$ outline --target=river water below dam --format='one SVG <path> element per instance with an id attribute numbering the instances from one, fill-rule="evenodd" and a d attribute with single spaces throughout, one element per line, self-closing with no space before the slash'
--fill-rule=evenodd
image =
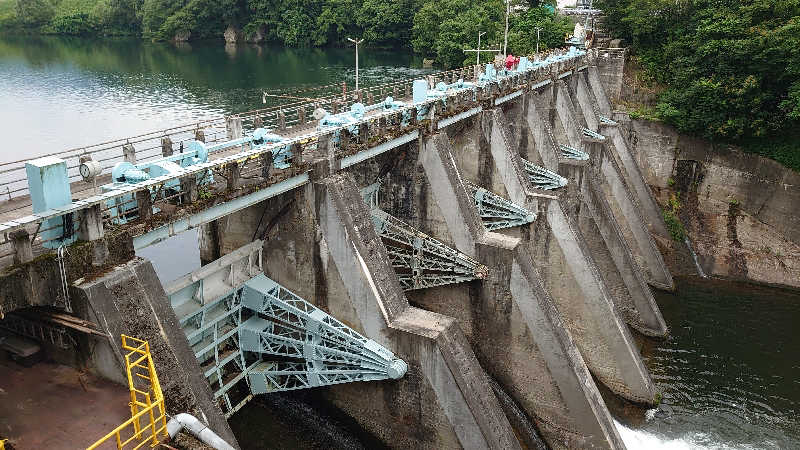
<path id="1" fill-rule="evenodd" d="M 4 141 L 0 151 L 0 162 L 22 159 L 230 113 L 261 108 L 262 91 L 343 82 L 353 85 L 352 49 L 291 49 L 243 46 L 231 50 L 220 43 L 195 43 L 180 47 L 129 40 L 88 41 L 76 38 L 0 38 L 0 128 Z M 710 279 L 678 278 L 676 293 L 656 292 L 657 300 L 672 334 L 665 340 L 643 340 L 643 354 L 663 397 L 660 407 L 646 411 L 620 407 L 618 428 L 629 449 L 721 449 L 800 448 L 800 373 L 798 327 L 800 320 L 800 296 L 797 292 Z M 253 402 L 233 417 L 233 426 L 244 448 L 379 448 L 379 443 L 359 430 L 355 422 L 314 402 L 315 395 L 306 393 Z M 200 266 L 195 234 L 189 232 L 141 252 L 153 260 L 163 281 L 171 280 Z M 366 49 L 360 53 L 362 83 L 371 84 L 422 75 L 421 61 L 402 52 L 376 52 Z"/>

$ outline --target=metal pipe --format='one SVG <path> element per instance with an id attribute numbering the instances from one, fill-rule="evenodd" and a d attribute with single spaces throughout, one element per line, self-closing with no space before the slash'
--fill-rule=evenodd
<path id="1" fill-rule="evenodd" d="M 235 450 L 235 448 L 221 438 L 214 432 L 194 416 L 187 413 L 181 413 L 171 418 L 167 425 L 167 432 L 172 440 L 181 430 L 185 429 L 199 440 L 217 450 Z"/>

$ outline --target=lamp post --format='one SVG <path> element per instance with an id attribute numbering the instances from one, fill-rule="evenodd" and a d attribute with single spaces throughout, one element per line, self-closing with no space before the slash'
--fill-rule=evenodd
<path id="1" fill-rule="evenodd" d="M 543 29 L 540 27 L 535 27 L 536 32 L 537 32 L 536 51 L 537 59 L 538 57 L 539 50 L 540 32 Z"/>
<path id="2" fill-rule="evenodd" d="M 478 42 L 476 56 L 476 65 L 480 65 L 480 62 L 481 36 L 487 33 L 485 32 L 479 32 L 478 37 Z"/>
<path id="3" fill-rule="evenodd" d="M 356 69 L 355 82 L 355 88 L 357 92 L 359 89 L 359 68 L 358 49 L 358 45 L 363 42 L 364 39 L 356 40 L 348 37 L 347 40 L 355 44 L 355 65 Z"/>
<path id="4" fill-rule="evenodd" d="M 506 0 L 506 4 L 507 6 L 506 10 L 505 23 L 505 29 L 504 40 L 503 53 L 504 59 L 507 55 L 507 48 L 508 34 L 509 24 L 510 4 L 510 0 Z"/>

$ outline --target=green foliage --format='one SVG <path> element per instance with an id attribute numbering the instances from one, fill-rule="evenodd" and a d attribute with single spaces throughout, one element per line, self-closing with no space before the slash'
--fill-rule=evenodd
<path id="1" fill-rule="evenodd" d="M 670 195 L 667 207 L 663 211 L 663 215 L 667 229 L 673 239 L 678 242 L 684 241 L 686 234 L 685 228 L 679 217 L 680 207 L 679 193 L 674 193 Z"/>
<path id="2" fill-rule="evenodd" d="M 133 34 L 157 40 L 171 40 L 179 33 L 190 33 L 190 39 L 219 38 L 229 25 L 241 28 L 246 37 L 262 30 L 266 41 L 295 47 L 334 45 L 351 45 L 346 38 L 363 38 L 367 47 L 392 48 L 410 48 L 446 67 L 455 67 L 475 60 L 475 54 L 463 51 L 477 46 L 478 32 L 485 32 L 481 39 L 482 49 L 502 47 L 506 5 L 504 0 L 179 0 L 0 0 L 0 24 L 25 16 L 24 28 L 45 33 L 77 35 L 106 34 Z M 516 54 L 530 54 L 536 47 L 536 27 L 541 27 L 540 50 L 562 44 L 564 35 L 572 29 L 568 20 L 553 13 L 554 0 L 512 0 L 512 6 L 528 6 L 527 10 L 512 14 L 509 23 L 509 52 Z M 494 55 L 484 52 L 482 60 L 491 60 Z"/>
<path id="3" fill-rule="evenodd" d="M 600 6 L 606 14 L 606 22 L 615 35 L 629 41 L 648 75 L 656 82 L 666 86 L 656 106 L 657 115 L 683 132 L 699 135 L 712 140 L 735 143 L 785 134 L 800 124 L 800 0 L 601 0 Z"/>
<path id="4" fill-rule="evenodd" d="M 44 25 L 52 19 L 55 13 L 55 10 L 50 0 L 17 0 L 16 5 L 16 16 L 21 24 L 26 27 L 36 27 Z"/>
<path id="5" fill-rule="evenodd" d="M 474 54 L 464 53 L 465 49 L 476 48 L 479 32 L 486 32 L 481 39 L 483 49 L 502 45 L 505 5 L 503 0 L 473 1 L 464 2 L 457 0 L 431 0 L 426 2 L 414 17 L 412 46 L 415 51 L 427 57 L 434 57 L 437 62 L 448 68 L 458 66 L 475 58 Z"/>
<path id="6" fill-rule="evenodd" d="M 541 28 L 539 35 L 539 50 L 543 50 L 556 47 L 563 46 L 565 36 L 573 31 L 574 25 L 565 17 L 552 14 L 549 10 L 543 7 L 537 7 L 517 16 L 512 17 L 509 34 L 509 51 L 514 54 L 532 54 L 536 48 L 537 34 L 536 27 Z"/>
<path id="7" fill-rule="evenodd" d="M 95 18 L 85 13 L 79 13 L 67 16 L 59 16 L 54 18 L 46 25 L 42 29 L 43 32 L 49 34 L 55 34 L 81 36 L 93 35 L 97 33 L 99 29 L 99 24 Z"/>

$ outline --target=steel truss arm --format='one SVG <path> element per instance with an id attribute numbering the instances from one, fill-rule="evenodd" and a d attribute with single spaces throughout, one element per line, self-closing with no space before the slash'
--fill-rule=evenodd
<path id="1" fill-rule="evenodd" d="M 381 237 L 392 265 L 404 290 L 421 289 L 485 278 L 488 273 L 487 268 L 468 256 L 421 232 L 382 210 L 378 206 L 378 191 L 381 183 L 376 183 L 362 189 L 362 197 L 370 207 L 373 224 L 377 232 Z"/>
<path id="2" fill-rule="evenodd" d="M 579 150 L 567 145 L 559 144 L 559 147 L 561 151 L 561 155 L 563 158 L 576 160 L 585 161 L 589 159 L 589 155 L 583 151 Z"/>
<path id="3" fill-rule="evenodd" d="M 524 168 L 532 184 L 539 189 L 548 190 L 554 190 L 564 187 L 568 184 L 568 180 L 554 172 L 539 166 L 533 164 L 526 160 L 522 159 L 524 166 Z"/>
<path id="4" fill-rule="evenodd" d="M 594 139 L 600 141 L 605 141 L 606 137 L 601 134 L 590 129 L 585 127 L 581 130 L 583 131 L 583 135 L 591 139 Z"/>
<path id="5" fill-rule="evenodd" d="M 243 306 L 259 314 L 245 321 L 239 329 L 239 346 L 244 351 L 300 359 L 305 362 L 273 362 L 259 364 L 258 368 L 250 371 L 251 390 L 255 394 L 283 390 L 289 390 L 355 381 L 368 381 L 400 378 L 406 373 L 407 365 L 390 351 L 372 340 L 368 339 L 262 274 L 246 282 L 241 290 L 241 299 Z"/>
<path id="6" fill-rule="evenodd" d="M 608 125 L 617 125 L 619 124 L 615 121 L 605 116 L 601 115 L 598 114 L 598 118 L 601 123 Z"/>
<path id="7" fill-rule="evenodd" d="M 518 226 L 533 222 L 536 218 L 536 214 L 490 191 L 467 182 L 466 187 L 473 196 L 477 210 L 483 221 L 484 226 L 490 231 Z"/>

